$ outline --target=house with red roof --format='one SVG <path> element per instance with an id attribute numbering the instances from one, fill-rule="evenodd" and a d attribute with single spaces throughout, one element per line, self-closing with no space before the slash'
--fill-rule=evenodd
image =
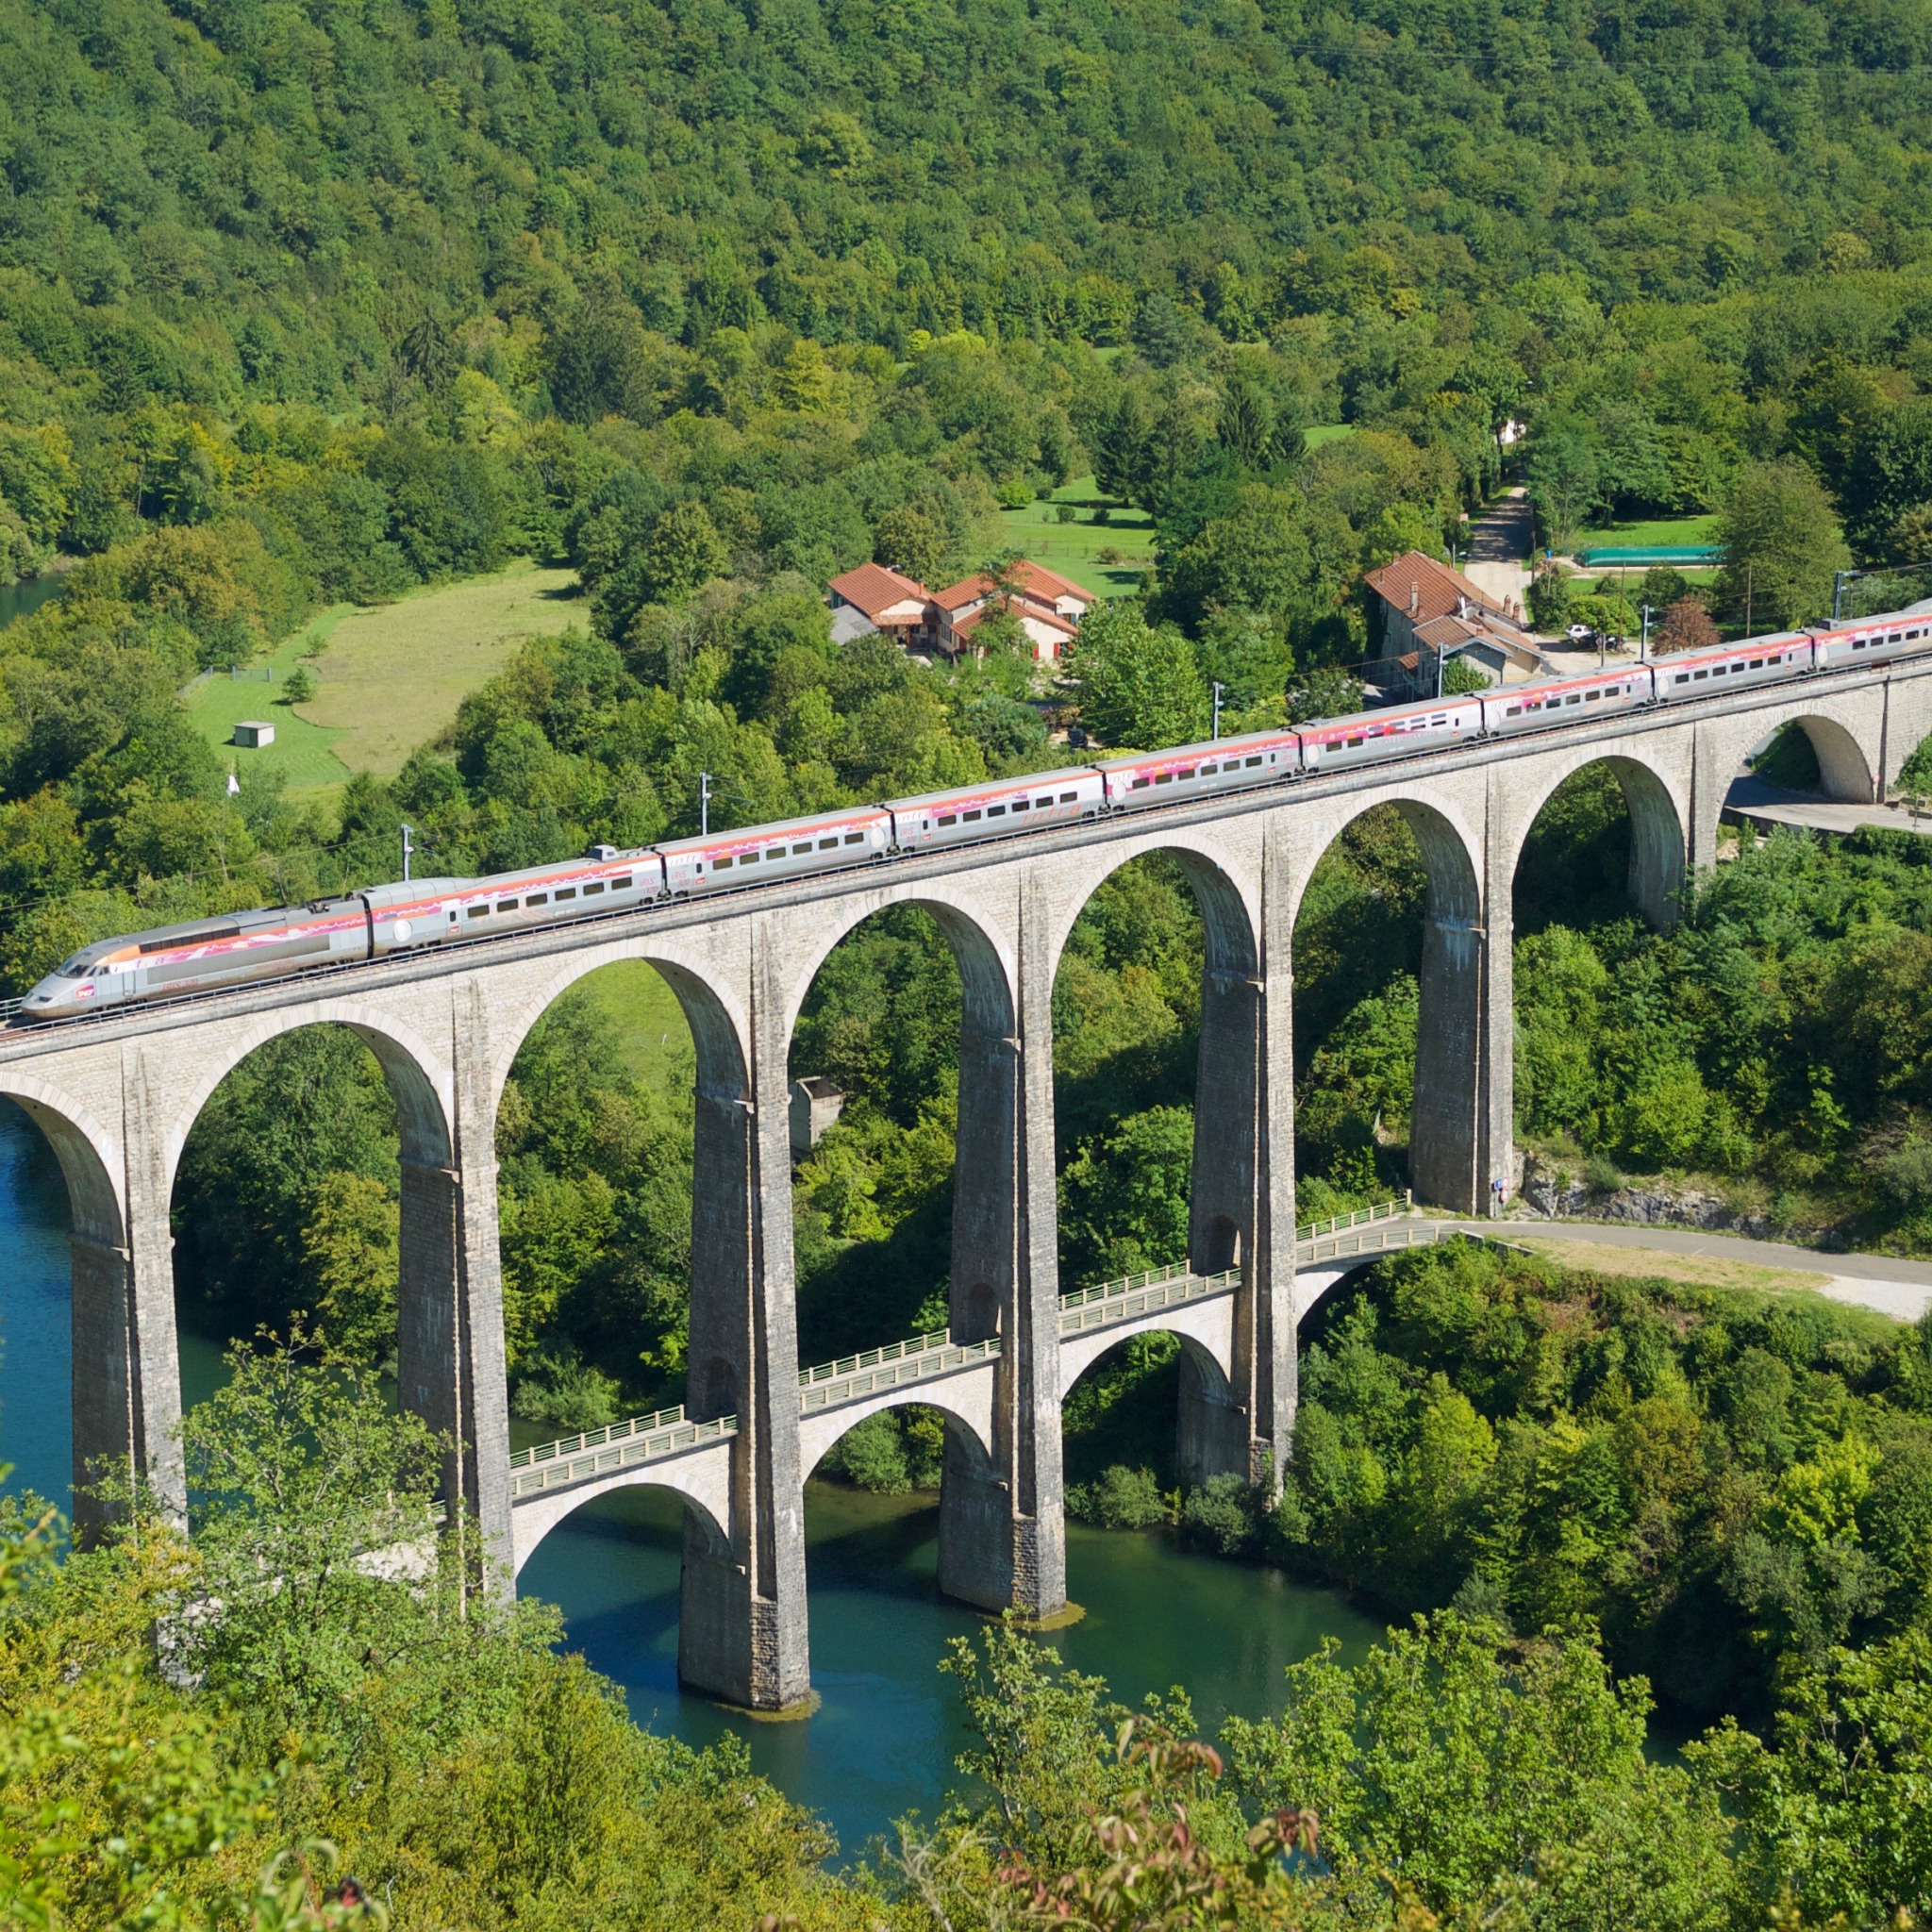
<path id="1" fill-rule="evenodd" d="M 1409 550 L 1366 576 L 1365 584 L 1373 593 L 1369 681 L 1407 698 L 1434 694 L 1441 661 L 1458 657 L 1477 667 L 1492 683 L 1533 675 L 1544 667 L 1515 600 L 1493 597 L 1456 570 L 1420 552 Z"/>
<path id="2" fill-rule="evenodd" d="M 932 602 L 937 614 L 936 637 L 940 647 L 955 655 L 972 648 L 974 632 L 1003 600 L 1033 647 L 1033 655 L 1041 661 L 1055 661 L 1073 641 L 1081 619 L 1095 599 L 1081 587 L 1030 560 L 1021 558 L 1009 573 L 1004 593 L 997 579 L 979 573 L 933 594 Z"/>
<path id="3" fill-rule="evenodd" d="M 833 637 L 841 641 L 874 630 L 893 636 L 903 648 L 929 648 L 933 642 L 933 601 L 924 584 L 887 567 L 870 561 L 828 580 L 833 617 Z"/>

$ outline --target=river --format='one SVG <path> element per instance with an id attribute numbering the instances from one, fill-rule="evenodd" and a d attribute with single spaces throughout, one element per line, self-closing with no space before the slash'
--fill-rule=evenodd
<path id="1" fill-rule="evenodd" d="M 65 573 L 51 572 L 7 585 L 0 585 L 0 629 L 22 617 L 27 616 L 64 590 L 66 579 Z"/>
<path id="2" fill-rule="evenodd" d="M 585 1507 L 553 1533 L 527 1564 L 520 1589 L 561 1607 L 570 1645 L 623 1687 L 637 1722 L 703 1746 L 731 1730 L 744 1739 L 756 1770 L 830 1823 L 849 1855 L 911 1810 L 931 1817 L 957 1778 L 952 1762 L 965 1742 L 952 1684 L 936 1669 L 950 1639 L 983 1629 L 979 1616 L 940 1598 L 936 1586 L 937 1498 L 879 1496 L 814 1481 L 806 1490 L 812 1679 L 824 1702 L 808 1721 L 761 1723 L 679 1690 L 675 1674 L 678 1562 L 675 1503 L 658 1492 L 625 1491 Z M 1294 1586 L 1274 1573 L 1183 1553 L 1162 1535 L 1102 1531 L 1069 1525 L 1069 1589 L 1087 1617 L 1050 1640 L 1075 1668 L 1103 1676 L 1125 1702 L 1178 1685 L 1190 1692 L 1204 1735 L 1232 1710 L 1252 1716 L 1281 1707 L 1285 1668 L 1334 1635 L 1354 1660 L 1380 1632 L 1334 1593 Z M 13 1464 L 9 1488 L 31 1488 L 65 1505 L 71 1470 L 67 1203 L 58 1165 L 35 1128 L 10 1103 L 0 1104 L 0 1459 Z M 182 1336 L 183 1399 L 201 1400 L 218 1384 L 221 1349 L 211 1338 Z"/>

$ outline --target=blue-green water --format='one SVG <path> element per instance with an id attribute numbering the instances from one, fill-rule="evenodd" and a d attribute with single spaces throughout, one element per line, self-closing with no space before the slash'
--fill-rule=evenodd
<path id="1" fill-rule="evenodd" d="M 0 628 L 29 614 L 53 598 L 61 594 L 66 583 L 65 575 L 51 573 L 0 587 Z"/>
<path id="2" fill-rule="evenodd" d="M 745 1739 L 756 1769 L 830 1823 L 849 1855 L 910 1810 L 932 1816 L 957 1777 L 952 1762 L 964 1742 L 952 1685 L 937 1670 L 949 1639 L 982 1629 L 980 1618 L 937 1594 L 937 1510 L 934 1497 L 883 1497 L 813 1482 L 806 1491 L 812 1676 L 823 1705 L 808 1721 L 764 1724 L 679 1691 L 675 1674 L 678 1546 L 675 1502 L 658 1492 L 625 1491 L 588 1506 L 552 1533 L 528 1562 L 520 1588 L 562 1607 L 570 1644 L 624 1688 L 638 1722 L 702 1745 L 731 1730 Z M 1069 1526 L 1069 1589 L 1088 1616 L 1050 1640 L 1077 1669 L 1104 1676 L 1124 1701 L 1181 1685 L 1192 1696 L 1201 1730 L 1210 1734 L 1226 1713 L 1278 1709 L 1285 1668 L 1333 1634 L 1355 1657 L 1379 1632 L 1334 1594 L 1292 1586 L 1274 1574 L 1185 1554 L 1160 1535 L 1105 1532 Z M 65 1505 L 70 1475 L 70 1356 L 66 1194 L 53 1157 L 22 1113 L 0 1101 L 0 1457 L 13 1465 L 11 1487 L 29 1487 Z M 192 1403 L 217 1386 L 220 1349 L 210 1339 L 182 1338 L 183 1396 Z"/>

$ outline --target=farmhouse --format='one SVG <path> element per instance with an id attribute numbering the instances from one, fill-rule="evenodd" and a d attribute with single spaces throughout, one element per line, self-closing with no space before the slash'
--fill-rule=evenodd
<path id="1" fill-rule="evenodd" d="M 1491 684 L 1535 675 L 1543 665 L 1515 601 L 1491 597 L 1461 574 L 1420 552 L 1409 550 L 1364 578 L 1372 594 L 1368 680 L 1401 699 L 1434 695 L 1441 662 L 1459 658 L 1479 671 Z"/>
<path id="2" fill-rule="evenodd" d="M 905 648 L 929 648 L 932 643 L 932 603 L 924 585 L 887 567 L 870 561 L 829 580 L 828 588 L 833 614 L 832 634 L 841 642 L 874 630 L 891 635 Z"/>

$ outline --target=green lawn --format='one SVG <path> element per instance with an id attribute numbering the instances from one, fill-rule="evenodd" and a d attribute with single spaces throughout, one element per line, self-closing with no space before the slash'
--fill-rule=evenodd
<path id="1" fill-rule="evenodd" d="M 341 784 L 349 774 L 332 748 L 344 732 L 321 726 L 302 717 L 281 695 L 283 683 L 317 627 L 311 628 L 286 641 L 265 662 L 275 672 L 275 682 L 234 681 L 225 670 L 191 689 L 184 701 L 191 719 L 239 774 L 255 764 L 282 770 L 291 789 Z M 237 747 L 230 742 L 236 723 L 259 719 L 275 724 L 275 743 L 258 750 Z M 316 622 L 325 626 L 331 620 L 326 617 Z"/>
<path id="2" fill-rule="evenodd" d="M 1152 561 L 1153 525 L 1146 513 L 1103 495 L 1091 475 L 1074 479 L 1054 492 L 1052 499 L 1000 513 L 1007 543 L 1098 596 L 1120 596 L 1137 590 L 1141 574 Z M 1067 525 L 1058 521 L 1055 508 L 1063 504 L 1074 507 L 1077 521 Z M 1120 553 L 1121 562 L 1102 563 L 1099 553 L 1105 549 Z M 1105 525 L 1092 522 L 1096 510 L 1108 512 Z"/>
<path id="3" fill-rule="evenodd" d="M 399 770 L 411 752 L 452 724 L 462 698 L 499 671 L 526 639 L 558 634 L 574 624 L 588 626 L 588 612 L 569 570 L 542 569 L 525 559 L 501 573 L 418 590 L 391 605 L 332 613 L 325 649 L 315 663 L 320 690 L 303 714 L 315 725 L 335 728 L 334 751 L 345 772 L 365 769 L 385 776 Z"/>
<path id="4" fill-rule="evenodd" d="M 689 1091 L 693 1076 L 694 1050 L 681 1006 L 664 978 L 645 962 L 627 960 L 606 966 L 586 976 L 572 991 L 614 1023 L 617 1048 L 625 1069 L 644 1084 L 667 1094 Z"/>
<path id="5" fill-rule="evenodd" d="M 1714 541 L 1719 519 L 1714 512 L 1696 516 L 1610 524 L 1585 530 L 1576 538 L 1574 555 L 1596 547 L 1687 547 L 1711 544 Z"/>
<path id="6" fill-rule="evenodd" d="M 1305 441 L 1307 447 L 1312 449 L 1347 437 L 1354 433 L 1355 425 L 1331 425 L 1310 427 L 1305 431 Z"/>
<path id="7" fill-rule="evenodd" d="M 239 772 L 254 761 L 284 770 L 291 791 L 339 787 L 358 769 L 391 775 L 417 746 L 433 739 L 453 721 L 462 697 L 497 673 L 524 641 L 588 622 L 570 571 L 539 568 L 526 559 L 491 575 L 420 589 L 390 605 L 369 608 L 342 605 L 325 611 L 262 662 L 275 673 L 274 682 L 234 681 L 224 672 L 192 688 L 184 700 L 189 715 Z M 281 697 L 282 685 L 299 658 L 307 658 L 317 679 L 317 695 L 298 710 Z M 276 742 L 258 752 L 230 743 L 235 724 L 258 717 L 275 725 Z"/>

